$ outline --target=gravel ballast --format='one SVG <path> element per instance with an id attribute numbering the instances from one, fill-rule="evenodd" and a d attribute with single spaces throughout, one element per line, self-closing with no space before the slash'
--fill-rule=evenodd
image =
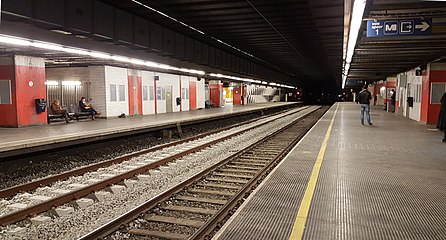
<path id="1" fill-rule="evenodd" d="M 185 180 L 231 155 L 234 152 L 241 150 L 295 119 L 296 114 L 284 117 L 279 120 L 232 138 L 224 142 L 208 148 L 200 152 L 186 156 L 160 171 L 152 171 L 148 178 L 142 180 L 138 180 L 133 186 L 125 188 L 121 193 L 113 194 L 111 198 L 105 201 L 99 202 L 95 202 L 93 205 L 83 209 L 76 209 L 75 212 L 65 216 L 52 219 L 52 221 L 38 225 L 33 225 L 27 220 L 0 229 L 0 239 L 75 239 L 89 232 L 139 205 L 148 200 Z M 97 173 L 90 173 L 83 176 L 75 177 L 68 180 L 54 184 L 51 188 L 67 189 L 70 183 L 78 183 L 93 178 L 97 178 Z M 134 163 L 146 160 L 155 157 L 161 153 L 157 152 L 138 157 L 129 161 Z M 14 236 L 5 232 L 21 226 L 24 230 Z M 97 171 L 103 174 L 118 169 L 118 165 Z M 39 195 L 44 195 L 50 188 L 49 187 L 36 190 Z M 122 240 L 126 235 L 125 234 L 115 237 Z M 185 146 L 175 146 L 175 148 L 180 149 Z"/>

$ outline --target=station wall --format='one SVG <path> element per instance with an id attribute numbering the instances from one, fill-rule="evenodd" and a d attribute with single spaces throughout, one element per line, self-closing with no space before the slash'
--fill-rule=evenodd
<path id="1" fill-rule="evenodd" d="M 446 90 L 446 63 L 438 62 L 440 63 L 433 63 L 427 64 L 426 69 L 415 69 L 402 73 L 398 74 L 397 96 L 398 104 L 397 114 L 404 116 L 423 123 L 434 125 L 437 123 L 440 109 L 440 100 L 441 96 Z M 408 103 L 409 98 L 413 101 L 413 105 L 411 108 Z"/>
<path id="2" fill-rule="evenodd" d="M 251 84 L 246 86 L 246 90 L 247 104 L 260 103 L 276 101 L 280 101 L 280 98 L 278 89 L 269 86 L 267 87 L 259 85 Z"/>
<path id="3" fill-rule="evenodd" d="M 46 68 L 46 80 L 53 83 L 46 85 L 47 93 L 47 100 L 50 105 L 55 99 L 59 100 L 63 108 L 73 112 L 78 108 L 78 102 L 82 96 L 89 98 L 90 96 L 89 90 L 90 88 L 90 80 L 89 71 L 90 71 L 88 67 L 72 67 L 68 68 Z M 78 80 L 79 84 L 75 84 Z"/>
<path id="4" fill-rule="evenodd" d="M 432 63 L 427 65 L 427 69 L 423 73 L 423 110 L 421 113 L 421 121 L 430 124 L 436 124 L 438 120 L 438 115 L 440 111 L 440 104 L 439 102 L 442 95 L 446 90 L 446 63 Z"/>
<path id="5" fill-rule="evenodd" d="M 102 113 L 102 117 L 116 117 L 123 113 L 127 115 L 142 115 L 171 112 L 187 111 L 199 108 L 204 108 L 204 80 L 198 81 L 196 77 L 184 76 L 179 75 L 123 68 L 110 66 L 93 66 L 85 67 L 47 68 L 47 80 L 56 81 L 60 83 L 56 86 L 47 86 L 48 91 L 51 92 L 51 100 L 58 99 L 65 99 L 63 106 L 72 111 L 77 107 L 80 97 L 84 95 L 88 99 L 92 98 L 92 103 L 96 110 Z M 64 81 L 79 81 L 80 85 L 70 92 L 65 92 L 61 94 L 61 88 Z M 176 98 L 182 98 L 181 105 L 177 105 Z M 170 93 L 170 102 L 165 96 Z M 191 109 L 191 103 L 195 104 L 195 108 Z M 195 87 L 191 92 L 191 86 Z"/>

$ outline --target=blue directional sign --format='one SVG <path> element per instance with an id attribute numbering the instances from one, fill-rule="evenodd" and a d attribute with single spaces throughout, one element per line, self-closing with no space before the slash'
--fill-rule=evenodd
<path id="1" fill-rule="evenodd" d="M 376 37 L 399 36 L 429 35 L 432 34 L 432 18 L 426 18 L 424 19 L 398 20 L 367 20 L 367 37 Z"/>

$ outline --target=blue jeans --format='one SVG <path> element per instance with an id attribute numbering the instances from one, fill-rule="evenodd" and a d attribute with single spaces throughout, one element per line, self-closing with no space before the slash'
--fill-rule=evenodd
<path id="1" fill-rule="evenodd" d="M 368 104 L 360 104 L 361 106 L 361 112 L 360 114 L 361 124 L 364 125 L 364 111 L 365 113 L 367 118 L 367 122 L 370 124 L 371 123 L 370 114 L 370 105 Z"/>
<path id="2" fill-rule="evenodd" d="M 92 114 L 93 116 L 97 114 L 97 111 L 96 110 L 92 108 L 87 108 L 89 109 L 84 109 L 86 110 L 82 112 L 88 112 Z"/>

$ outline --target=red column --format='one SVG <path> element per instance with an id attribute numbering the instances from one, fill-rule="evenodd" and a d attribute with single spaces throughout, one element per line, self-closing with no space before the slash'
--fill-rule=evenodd
<path id="1" fill-rule="evenodd" d="M 428 85 L 430 89 L 432 82 L 433 83 L 446 83 L 446 64 L 444 63 L 432 63 L 431 65 L 430 63 L 429 73 L 428 77 L 429 81 Z M 441 105 L 439 104 L 431 104 L 430 100 L 431 98 L 430 94 L 431 90 L 429 92 L 428 96 L 426 100 L 429 105 L 427 116 L 427 123 L 430 124 L 435 124 L 437 123 Z M 427 72 L 429 71 L 423 71 L 424 72 L 422 73 Z M 436 99 L 437 102 L 440 99 Z M 424 81 L 423 84 L 424 85 Z"/>
<path id="2" fill-rule="evenodd" d="M 0 119 L 0 126 L 13 127 L 20 127 L 24 126 L 45 124 L 47 121 L 47 112 L 39 113 L 36 112 L 35 99 L 41 98 L 46 99 L 45 74 L 45 66 L 44 59 L 40 58 L 16 55 L 0 59 L 0 80 L 7 80 L 10 84 L 10 89 L 11 103 L 0 103 L 0 111 L 3 115 Z"/>
<path id="3" fill-rule="evenodd" d="M 240 105 L 242 103 L 241 98 L 242 94 L 241 96 L 241 88 L 239 87 L 235 88 L 233 88 L 233 104 L 236 105 Z"/>
<path id="4" fill-rule="evenodd" d="M 129 109 L 129 115 L 134 115 L 135 113 L 134 104 L 134 100 L 135 90 L 133 88 L 133 76 L 129 74 L 128 77 L 128 91 Z"/>
<path id="5" fill-rule="evenodd" d="M 213 103 L 215 107 L 219 107 L 222 106 L 220 95 L 222 90 L 223 90 L 223 84 L 221 83 L 209 83 L 210 99 Z"/>
<path id="6" fill-rule="evenodd" d="M 143 106 L 142 86 L 142 78 L 141 76 L 137 76 L 137 81 L 138 103 L 138 112 L 141 116 L 143 112 L 142 108 Z"/>
<path id="7" fill-rule="evenodd" d="M 196 99 L 196 85 L 197 85 L 195 80 L 191 80 L 189 83 L 189 96 L 190 106 L 190 110 L 195 110 L 197 108 Z"/>

